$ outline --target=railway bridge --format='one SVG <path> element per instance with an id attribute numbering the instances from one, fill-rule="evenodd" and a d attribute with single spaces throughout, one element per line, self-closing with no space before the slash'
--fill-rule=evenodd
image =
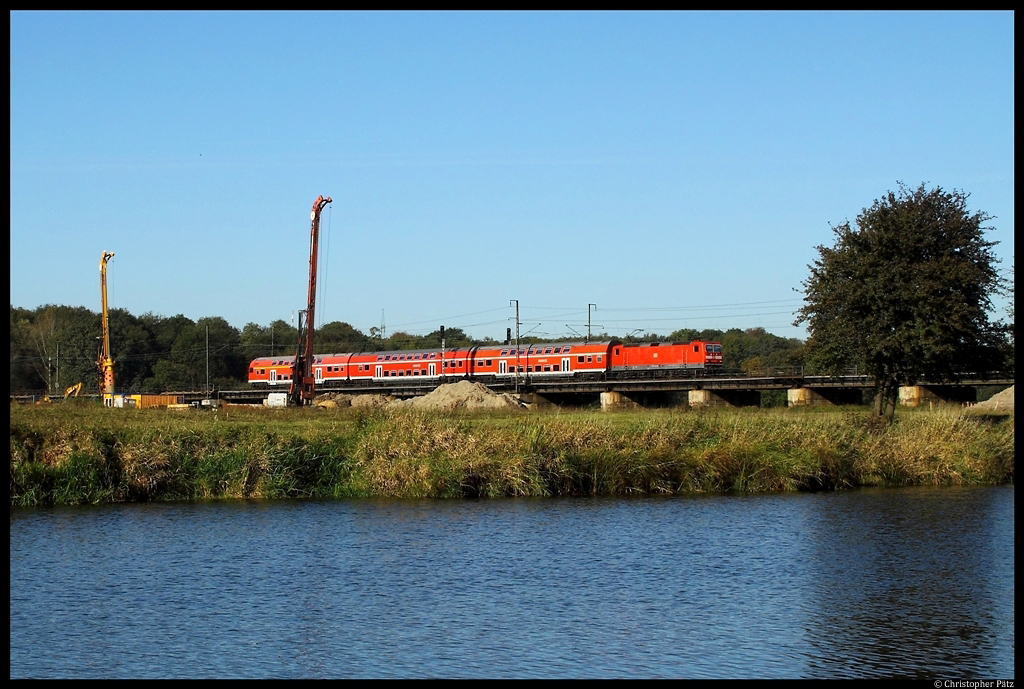
<path id="1" fill-rule="evenodd" d="M 688 404 L 693 407 L 738 406 L 756 406 L 760 404 L 762 391 L 786 390 L 788 406 L 819 406 L 860 403 L 865 389 L 874 388 L 874 379 L 868 375 L 808 376 L 798 372 L 757 376 L 730 374 L 714 376 L 647 379 L 561 380 L 522 378 L 518 381 L 478 381 L 496 392 L 519 393 L 526 401 L 542 405 L 583 404 L 600 402 L 603 409 L 637 406 L 662 406 L 674 404 Z M 1012 385 L 1014 380 L 1012 372 L 983 377 L 964 375 L 954 382 L 926 383 L 901 388 L 899 401 L 906 406 L 945 402 L 968 403 L 976 401 L 977 387 L 985 385 Z M 393 377 L 385 380 L 356 382 L 341 386 L 317 389 L 317 393 L 332 392 L 351 394 L 382 394 L 402 398 L 422 396 L 436 389 L 437 381 Z M 261 403 L 272 390 L 225 390 L 217 394 L 225 402 Z M 202 393 L 184 393 L 190 400 L 203 398 Z M 449 377 L 442 382 L 449 383 L 467 379 L 462 377 Z"/>
<path id="2" fill-rule="evenodd" d="M 764 391 L 786 390 L 788 406 L 820 406 L 861 403 L 864 389 L 874 388 L 874 379 L 868 375 L 810 376 L 793 372 L 755 376 L 729 374 L 695 377 L 597 380 L 549 379 L 538 380 L 525 376 L 518 381 L 478 381 L 495 391 L 519 394 L 525 401 L 540 405 L 576 405 L 600 403 L 603 409 L 687 404 L 693 408 L 727 406 L 759 406 Z M 967 374 L 952 382 L 926 383 L 900 388 L 900 402 L 906 407 L 941 403 L 970 403 L 976 401 L 978 386 L 1009 385 L 1014 384 L 1014 373 L 1008 372 L 981 377 Z M 435 380 L 392 377 L 384 380 L 354 382 L 346 385 L 315 389 L 318 395 L 327 392 L 351 394 L 379 394 L 402 398 L 421 396 L 433 391 L 439 383 Z M 287 385 L 278 389 L 255 389 L 221 390 L 214 393 L 199 391 L 166 392 L 159 397 L 168 398 L 173 396 L 178 403 L 199 403 L 212 397 L 228 403 L 262 404 L 272 392 L 287 392 Z M 35 393 L 11 394 L 11 401 L 32 403 L 44 397 L 43 390 Z M 445 383 L 458 382 L 466 377 L 446 377 Z"/>

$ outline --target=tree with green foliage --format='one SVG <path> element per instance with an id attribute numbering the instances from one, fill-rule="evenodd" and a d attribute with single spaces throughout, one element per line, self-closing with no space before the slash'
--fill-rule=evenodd
<path id="1" fill-rule="evenodd" d="M 24 391 L 43 388 L 38 381 L 38 376 L 32 365 L 33 356 L 29 345 L 29 334 L 32 324 L 32 312 L 27 309 L 12 306 L 10 308 L 10 391 Z"/>
<path id="2" fill-rule="evenodd" d="M 803 365 L 804 343 L 796 338 L 785 338 L 769 333 L 761 327 L 745 329 L 734 328 L 724 331 L 713 329 L 700 330 L 685 328 L 673 332 L 665 340 L 672 342 L 683 342 L 697 340 L 721 342 L 723 349 L 723 368 L 728 371 L 740 371 L 748 375 L 765 375 L 783 371 L 790 371 Z"/>
<path id="3" fill-rule="evenodd" d="M 42 390 L 48 388 L 49 394 L 59 394 L 69 385 L 82 381 L 89 392 L 94 391 L 98 377 L 97 361 L 97 334 L 99 330 L 99 316 L 84 307 L 74 307 L 50 304 L 39 307 L 33 311 L 11 308 L 11 390 Z"/>
<path id="4" fill-rule="evenodd" d="M 837 238 L 834 247 L 816 246 L 819 256 L 810 267 L 810 276 L 804 283 L 804 303 L 794 324 L 807 323 L 810 336 L 807 346 L 809 361 L 834 374 L 853 364 L 860 366 L 876 380 L 876 412 L 891 419 L 897 403 L 899 387 L 925 380 L 936 382 L 950 380 L 963 373 L 981 374 L 998 369 L 1002 363 L 1000 345 L 1005 339 L 1002 325 L 990 322 L 991 298 L 1002 286 L 992 249 L 996 243 L 985 239 L 989 214 L 967 211 L 967 193 L 926 188 L 922 185 L 912 190 L 900 183 L 898 192 L 889 192 L 858 215 L 855 228 L 846 222 L 832 228 Z"/>
<path id="5" fill-rule="evenodd" d="M 345 322 L 335 321 L 322 325 L 314 331 L 314 348 L 317 353 L 333 353 L 367 351 L 375 349 L 372 340 L 356 328 Z"/>
<path id="6" fill-rule="evenodd" d="M 144 391 L 145 387 L 144 383 L 151 376 L 152 368 L 155 358 L 151 332 L 141 320 L 124 309 L 118 308 L 108 310 L 108 320 L 110 332 L 111 354 L 114 361 L 115 379 L 116 388 L 119 392 L 136 393 Z"/>
<path id="7" fill-rule="evenodd" d="M 246 324 L 239 335 L 239 349 L 249 361 L 259 357 L 294 355 L 298 346 L 298 329 L 279 319 L 272 322 L 266 327 L 253 323 Z"/>

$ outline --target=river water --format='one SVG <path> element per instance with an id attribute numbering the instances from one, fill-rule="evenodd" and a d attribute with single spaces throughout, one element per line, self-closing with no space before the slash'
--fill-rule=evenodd
<path id="1" fill-rule="evenodd" d="M 872 489 L 839 493 L 696 497 L 547 499 L 282 501 L 138 504 L 74 508 L 10 509 L 10 677 L 487 677 L 870 678 L 988 679 L 1014 676 L 1014 487 L 1003 487 Z"/>

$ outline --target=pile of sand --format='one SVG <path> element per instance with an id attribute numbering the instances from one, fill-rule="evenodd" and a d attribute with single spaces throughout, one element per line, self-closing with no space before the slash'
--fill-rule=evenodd
<path id="1" fill-rule="evenodd" d="M 375 408 L 384 407 L 395 408 L 404 407 L 427 410 L 480 409 L 521 409 L 526 407 L 516 396 L 504 393 L 495 393 L 482 384 L 464 380 L 456 383 L 442 385 L 424 396 L 403 400 L 380 394 L 361 394 L 325 393 L 317 396 L 313 405 L 322 408 L 354 407 L 361 408 Z"/>
<path id="2" fill-rule="evenodd" d="M 351 395 L 350 404 L 353 407 L 373 408 L 382 407 L 394 401 L 393 397 L 387 395 L 373 394 L 361 394 L 357 395 Z"/>
<path id="3" fill-rule="evenodd" d="M 351 402 L 348 395 L 342 395 L 335 393 L 324 393 L 316 396 L 312 405 L 320 408 L 333 408 L 349 406 Z"/>
<path id="4" fill-rule="evenodd" d="M 996 394 L 988 400 L 974 405 L 973 409 L 1004 410 L 1010 411 L 1014 410 L 1014 385 Z"/>
<path id="5" fill-rule="evenodd" d="M 464 380 L 456 383 L 442 385 L 426 395 L 406 400 L 395 400 L 388 403 L 388 407 L 408 407 L 429 410 L 452 410 L 461 408 L 470 410 L 493 409 L 520 409 L 524 406 L 517 397 L 506 393 L 496 393 L 482 384 Z"/>
<path id="6" fill-rule="evenodd" d="M 382 407 L 395 399 L 387 395 L 372 394 L 356 394 L 356 395 L 341 393 L 324 393 L 315 397 L 314 406 L 322 408 L 357 407 Z"/>

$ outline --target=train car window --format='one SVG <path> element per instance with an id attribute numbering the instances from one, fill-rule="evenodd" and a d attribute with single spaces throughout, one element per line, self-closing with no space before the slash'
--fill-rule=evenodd
<path id="1" fill-rule="evenodd" d="M 560 353 L 561 348 L 560 347 L 556 347 L 553 349 L 553 353 L 556 354 Z"/>
<path id="2" fill-rule="evenodd" d="M 555 364 L 552 366 L 552 370 L 557 372 L 558 371 L 560 370 L 559 365 L 560 364 Z"/>
<path id="3" fill-rule="evenodd" d="M 260 369 L 260 374 L 265 374 L 265 369 Z"/>
<path id="4" fill-rule="evenodd" d="M 489 367 L 492 366 L 492 361 L 491 359 L 487 359 L 485 362 L 485 365 Z"/>
<path id="5" fill-rule="evenodd" d="M 249 373 L 253 373 L 254 372 L 254 368 L 252 367 L 249 368 Z"/>
<path id="6" fill-rule="evenodd" d="M 461 368 L 463 367 L 463 361 L 459 360 L 461 361 L 458 361 L 458 367 Z"/>
<path id="7" fill-rule="evenodd" d="M 544 367 L 544 371 L 549 372 L 551 371 L 551 366 L 549 365 L 545 365 Z"/>
<path id="8" fill-rule="evenodd" d="M 526 369 L 527 372 L 533 372 L 533 367 L 531 366 L 527 366 Z"/>
<path id="9" fill-rule="evenodd" d="M 383 359 L 382 355 L 378 355 L 376 360 L 379 361 L 381 361 Z"/>
<path id="10" fill-rule="evenodd" d="M 585 356 L 581 355 L 580 355 L 576 358 L 578 359 L 578 363 L 584 363 L 585 361 Z"/>
<path id="11" fill-rule="evenodd" d="M 621 354 L 621 350 L 620 348 L 616 348 L 615 351 L 615 355 L 617 356 Z"/>
<path id="12" fill-rule="evenodd" d="M 544 354 L 550 354 L 552 353 L 552 349 L 553 348 L 549 347 L 544 350 Z"/>
<path id="13" fill-rule="evenodd" d="M 518 371 L 519 373 L 523 373 L 524 371 L 524 367 L 522 366 L 518 366 Z"/>
<path id="14" fill-rule="evenodd" d="M 568 346 L 563 349 L 563 353 L 570 353 L 571 349 L 572 349 L 571 346 Z"/>
<path id="15" fill-rule="evenodd" d="M 694 345 L 693 350 L 695 352 L 699 352 L 699 345 Z"/>
<path id="16" fill-rule="evenodd" d="M 592 363 L 593 361 L 593 357 L 592 355 L 588 355 L 587 358 L 587 363 Z"/>
<path id="17" fill-rule="evenodd" d="M 597 362 L 599 362 L 599 363 L 603 361 L 603 357 L 602 355 L 598 355 L 597 358 Z"/>

